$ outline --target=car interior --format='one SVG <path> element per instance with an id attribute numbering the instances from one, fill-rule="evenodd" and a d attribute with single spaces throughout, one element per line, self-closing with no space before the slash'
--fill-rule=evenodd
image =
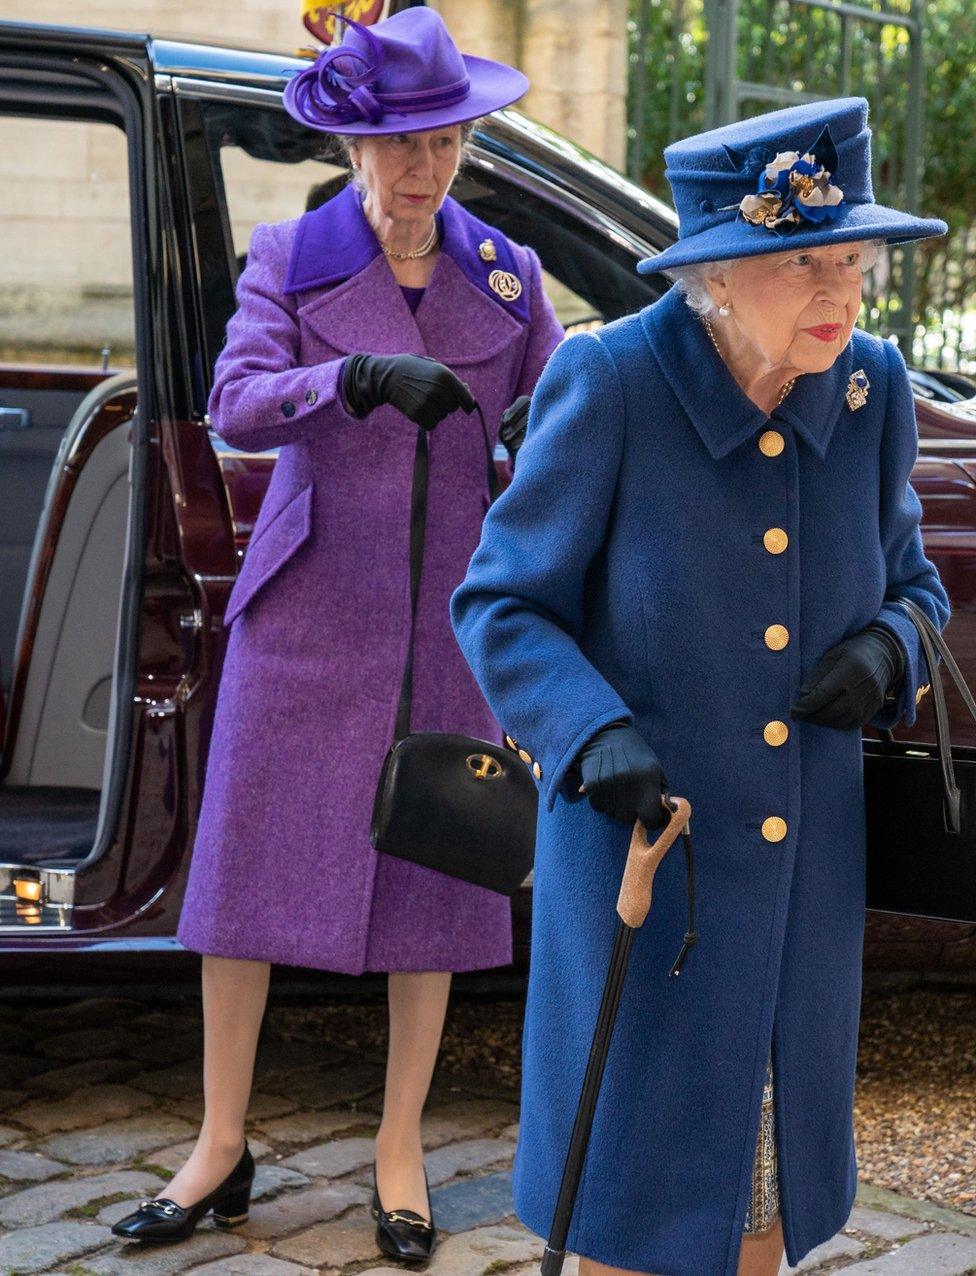
<path id="1" fill-rule="evenodd" d="M 0 868 L 76 868 L 97 844 L 111 762 L 111 734 L 118 680 L 119 639 L 130 517 L 130 455 L 136 404 L 134 316 L 127 140 L 121 117 L 103 101 L 79 107 L 80 94 L 61 84 L 68 107 L 59 110 L 53 83 L 37 111 L 0 93 L 0 154 L 5 155 L 5 265 L 0 281 L 0 520 Z M 65 186 L 85 200 L 90 220 L 69 224 L 61 218 Z M 17 894 L 20 920 L 42 920 L 25 914 Z"/>

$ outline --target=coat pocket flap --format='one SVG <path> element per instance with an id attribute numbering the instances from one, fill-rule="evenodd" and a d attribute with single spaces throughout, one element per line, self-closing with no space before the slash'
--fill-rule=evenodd
<path id="1" fill-rule="evenodd" d="M 310 482 L 286 502 L 268 524 L 247 546 L 240 572 L 229 596 L 223 619 L 223 626 L 229 626 L 262 586 L 284 565 L 309 537 L 312 526 L 312 500 L 314 484 Z"/>

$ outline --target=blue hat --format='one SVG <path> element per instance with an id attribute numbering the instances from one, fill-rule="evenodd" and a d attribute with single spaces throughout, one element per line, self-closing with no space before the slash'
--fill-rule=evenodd
<path id="1" fill-rule="evenodd" d="M 677 141 L 664 148 L 665 171 L 679 216 L 679 240 L 661 253 L 641 260 L 636 267 L 642 275 L 695 262 L 728 259 L 876 238 L 892 243 L 904 243 L 948 233 L 948 224 L 939 218 L 920 218 L 874 202 L 871 173 L 870 129 L 867 125 L 868 100 L 854 96 L 803 104 L 759 115 Z"/>

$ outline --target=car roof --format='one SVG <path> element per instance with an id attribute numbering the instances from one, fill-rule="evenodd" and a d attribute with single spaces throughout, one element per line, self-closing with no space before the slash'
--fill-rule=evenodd
<path id="1" fill-rule="evenodd" d="M 268 82 L 279 82 L 282 87 L 289 77 L 314 58 L 322 45 L 316 45 L 309 34 L 307 45 L 299 41 L 289 49 L 270 49 L 265 45 L 243 41 L 225 43 L 153 34 L 149 51 L 155 70 L 162 73 L 218 79 L 230 75 L 237 79 L 262 81 L 269 88 Z"/>

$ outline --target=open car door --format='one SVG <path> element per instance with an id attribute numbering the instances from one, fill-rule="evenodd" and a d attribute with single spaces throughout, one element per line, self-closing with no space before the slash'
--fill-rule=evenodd
<path id="1" fill-rule="evenodd" d="M 4 261 L 0 315 L 0 676 L 3 702 L 0 777 L 0 951 L 72 945 L 107 950 L 146 923 L 145 907 L 183 867 L 186 783 L 180 726 L 181 698 L 194 675 L 202 617 L 193 580 L 186 573 L 173 517 L 172 430 L 185 409 L 183 327 L 173 261 L 175 236 L 150 39 L 143 35 L 0 22 L 0 149 L 4 166 Z"/>

